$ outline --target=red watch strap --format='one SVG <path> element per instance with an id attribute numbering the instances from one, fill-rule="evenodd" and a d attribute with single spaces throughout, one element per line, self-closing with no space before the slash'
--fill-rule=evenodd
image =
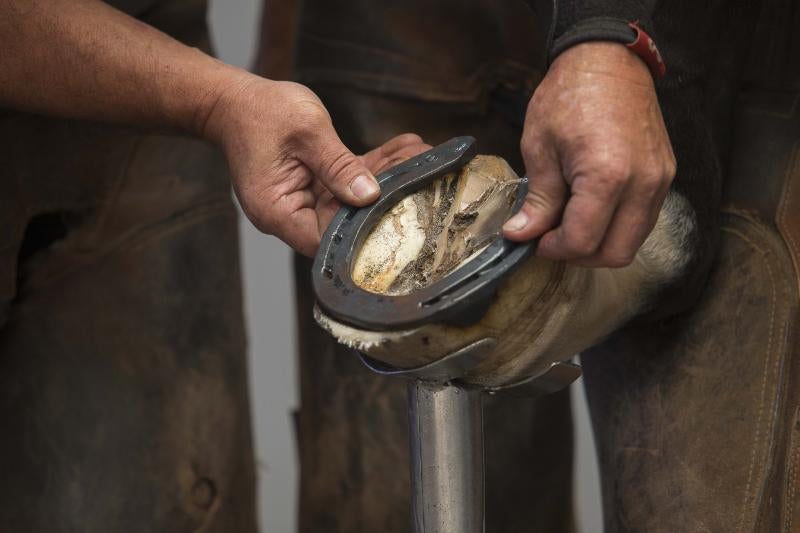
<path id="1" fill-rule="evenodd" d="M 662 77 L 666 74 L 666 66 L 654 40 L 641 28 L 637 20 L 628 24 L 636 33 L 636 37 L 634 41 L 626 46 L 628 48 L 640 57 L 648 66 L 654 78 L 658 79 Z"/>

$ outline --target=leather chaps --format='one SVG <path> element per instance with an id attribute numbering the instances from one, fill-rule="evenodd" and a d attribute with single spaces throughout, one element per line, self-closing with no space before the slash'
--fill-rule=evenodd
<path id="1" fill-rule="evenodd" d="M 107 125 L 53 119 L 0 111 L 0 480 L 0 530 L 4 533 L 186 533 L 190 532 L 255 533 L 255 484 L 240 280 L 237 219 L 224 159 L 212 146 L 190 138 L 145 133 Z M 139 2 L 142 19 L 189 43 L 208 49 L 204 2 Z"/>

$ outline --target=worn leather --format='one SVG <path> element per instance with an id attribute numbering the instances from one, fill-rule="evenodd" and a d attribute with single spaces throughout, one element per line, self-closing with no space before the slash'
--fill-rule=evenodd
<path id="1" fill-rule="evenodd" d="M 0 494 L 0 530 L 5 532 L 128 531 L 178 532 L 183 531 L 255 532 L 254 483 L 239 272 L 236 215 L 230 199 L 224 163 L 218 153 L 198 140 L 142 135 L 113 128 L 19 116 L 0 124 L 0 153 L 6 163 L 0 182 L 16 184 L 18 195 L 2 197 L 2 213 L 9 204 L 21 207 L 26 216 L 12 221 L 19 258 L 8 319 L 0 331 L 0 467 L 4 481 Z M 58 232 L 56 241 L 43 240 L 53 226 Z"/>
<path id="2" fill-rule="evenodd" d="M 11 533 L 141 531 L 172 533 L 186 531 L 255 532 L 254 483 L 238 258 L 237 219 L 229 194 L 224 162 L 216 151 L 198 141 L 176 137 L 144 135 L 115 128 L 18 116 L 0 123 L 0 152 L 5 163 L 0 183 L 16 185 L 17 195 L 0 197 L 0 213 L 13 203 L 26 215 L 13 221 L 12 257 L 19 257 L 16 276 L 9 268 L 0 269 L 5 280 L 15 280 L 15 294 L 0 335 L 0 461 L 4 482 L 0 488 L 0 530 Z M 55 242 L 40 238 L 57 228 Z"/>
<path id="3" fill-rule="evenodd" d="M 752 210 L 763 220 L 773 223 L 786 243 L 800 282 L 800 94 L 796 91 L 778 91 L 759 90 L 744 93 L 741 98 L 741 110 L 737 135 L 739 145 L 748 145 L 745 154 L 759 154 L 758 158 L 737 156 L 731 170 L 732 175 L 727 193 L 727 202 L 732 205 L 743 205 Z M 757 185 L 743 177 L 754 172 L 766 173 L 776 179 L 761 180 Z"/>
<path id="4" fill-rule="evenodd" d="M 0 120 L 0 433 L 0 530 L 4 533 L 255 532 L 255 483 L 239 267 L 237 215 L 231 199 L 225 161 L 216 149 L 198 140 L 171 135 L 151 134 L 108 125 L 45 118 L 4 111 Z M 148 17 L 200 47 L 207 43 L 201 2 L 163 2 L 148 9 Z"/>
<path id="5" fill-rule="evenodd" d="M 294 79 L 296 49 L 297 39 L 297 27 L 301 9 L 302 0 L 262 0 L 262 16 L 261 31 L 256 62 L 254 70 L 261 75 L 270 79 L 285 80 Z"/>
<path id="6" fill-rule="evenodd" d="M 800 282 L 800 142 L 796 142 L 793 147 L 788 166 L 786 178 L 777 217 L 778 228 L 789 248 L 797 276 Z"/>
<path id="7" fill-rule="evenodd" d="M 299 23 L 299 37 L 297 51 L 297 80 L 313 85 L 328 83 L 432 102 L 457 102 L 474 106 L 485 105 L 490 92 L 496 87 L 532 89 L 544 64 L 545 33 L 534 12 L 524 0 L 459 0 L 384 2 L 365 0 L 305 1 Z"/>
<path id="8" fill-rule="evenodd" d="M 798 309 L 792 272 L 783 243 L 762 223 L 744 214 L 732 213 L 725 216 L 718 260 L 702 299 L 688 315 L 647 328 L 632 328 L 583 357 L 588 392 L 600 458 L 607 529 L 613 531 L 671 532 L 676 531 L 783 531 L 768 511 L 771 488 L 782 483 L 785 472 L 785 431 L 792 428 L 787 419 L 788 379 L 796 360 L 794 333 Z"/>
<path id="9" fill-rule="evenodd" d="M 798 451 L 797 421 L 800 390 L 798 379 L 798 280 L 793 260 L 797 256 L 788 237 L 800 231 L 796 214 L 786 211 L 798 201 L 794 191 L 798 177 L 795 154 L 800 135 L 800 118 L 793 112 L 795 100 L 779 93 L 763 92 L 744 95 L 740 104 L 731 164 L 725 187 L 720 247 L 701 299 L 689 312 L 657 323 L 636 323 L 582 357 L 600 459 L 607 531 L 800 531 L 796 515 Z M 792 104 L 781 109 L 780 102 Z"/>

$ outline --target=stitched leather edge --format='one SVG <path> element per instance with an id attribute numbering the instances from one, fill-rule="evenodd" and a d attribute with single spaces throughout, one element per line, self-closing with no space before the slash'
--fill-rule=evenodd
<path id="1" fill-rule="evenodd" d="M 725 210 L 728 219 L 724 222 L 721 232 L 740 239 L 760 257 L 773 286 L 770 302 L 770 316 L 769 337 L 765 349 L 767 353 L 764 364 L 756 428 L 753 437 L 751 456 L 748 468 L 748 479 L 742 495 L 742 501 L 735 532 L 753 531 L 761 519 L 769 489 L 769 481 L 773 476 L 776 467 L 775 456 L 778 452 L 781 404 L 786 401 L 784 382 L 787 375 L 788 356 L 790 348 L 787 344 L 786 330 L 791 312 L 787 297 L 793 292 L 788 283 L 780 281 L 790 276 L 789 272 L 781 273 L 780 260 L 775 253 L 785 249 L 781 239 L 765 225 L 747 213 L 736 210 Z M 778 273 L 772 268 L 777 267 Z"/>
<path id="2" fill-rule="evenodd" d="M 784 180 L 784 185 L 781 195 L 776 223 L 779 231 L 789 249 L 794 268 L 796 280 L 795 288 L 796 294 L 800 295 L 800 184 L 794 183 L 800 180 L 800 141 L 794 145 Z M 790 220 L 792 215 L 796 217 L 795 221 Z"/>

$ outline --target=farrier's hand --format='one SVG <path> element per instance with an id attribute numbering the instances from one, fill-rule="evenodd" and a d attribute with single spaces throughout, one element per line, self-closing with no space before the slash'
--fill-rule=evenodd
<path id="1" fill-rule="evenodd" d="M 540 236 L 538 255 L 558 260 L 567 260 L 581 265 L 618 267 L 629 264 L 653 227 L 676 170 L 676 164 L 649 70 L 644 62 L 619 43 L 586 43 L 568 49 L 556 59 L 529 104 L 521 146 L 531 189 L 522 211 L 508 222 L 504 229 L 507 237 L 514 240 L 526 240 Z"/>
<path id="2" fill-rule="evenodd" d="M 311 256 L 316 251 L 321 235 L 338 205 L 332 199 L 362 207 L 379 197 L 379 188 L 368 166 L 378 162 L 379 156 L 357 157 L 343 145 L 332 126 L 330 116 L 317 96 L 305 86 L 289 82 L 277 82 L 247 74 L 236 80 L 221 92 L 206 121 L 204 134 L 223 147 L 231 169 L 234 188 L 244 212 L 257 228 L 266 233 L 275 235 L 301 253 Z M 387 152 L 417 153 L 425 148 L 413 148 L 421 142 L 417 136 L 410 136 L 387 146 L 386 158 L 393 155 Z"/>
<path id="3" fill-rule="evenodd" d="M 392 138 L 381 146 L 370 151 L 359 157 L 367 168 L 374 174 L 378 174 L 389 168 L 430 149 L 431 146 L 423 142 L 421 138 L 415 134 L 406 133 Z M 321 187 L 317 202 L 317 214 L 321 233 L 326 229 L 341 204 L 328 189 Z"/>

